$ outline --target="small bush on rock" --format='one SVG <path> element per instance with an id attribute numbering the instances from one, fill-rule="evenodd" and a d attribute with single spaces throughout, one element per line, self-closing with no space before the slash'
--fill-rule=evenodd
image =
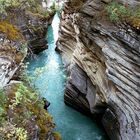
<path id="1" fill-rule="evenodd" d="M 13 139 L 18 140 L 27 140 L 27 132 L 24 128 L 18 127 L 17 127 L 9 122 L 5 123 L 7 124 L 3 124 L 3 127 L 0 127 L 0 138 L 3 140 L 15 140 Z"/>
<path id="2" fill-rule="evenodd" d="M 17 40 L 21 40 L 22 38 L 22 36 L 18 28 L 11 24 L 6 21 L 1 21 L 0 24 L 0 32 L 6 35 L 6 36 L 9 40 L 13 40 L 13 41 Z"/>
<path id="3" fill-rule="evenodd" d="M 83 5 L 85 0 L 69 0 L 69 5 L 71 8 L 72 9 L 76 11 L 79 11 Z"/>
<path id="4" fill-rule="evenodd" d="M 61 136 L 59 132 L 54 132 L 53 135 L 55 139 L 56 140 L 62 140 Z"/>
<path id="5" fill-rule="evenodd" d="M 128 6 L 120 4 L 116 2 L 112 2 L 107 6 L 106 10 L 107 8 L 107 12 L 111 21 L 114 22 L 120 22 L 118 21 L 123 22 L 121 21 L 125 22 L 133 27 L 138 30 L 140 30 L 140 10 L 139 6 L 137 9 L 137 7 L 134 9 L 133 9 Z"/>
<path id="6" fill-rule="evenodd" d="M 109 15 L 110 20 L 113 21 L 118 21 L 126 17 L 126 16 L 130 16 L 130 12 L 131 14 L 130 10 L 123 5 L 117 3 L 117 2 L 114 2 L 110 3 L 107 7 L 107 11 Z"/>
<path id="7" fill-rule="evenodd" d="M 44 108 L 44 103 L 42 99 L 37 95 L 35 91 L 26 86 L 23 83 L 19 84 L 13 84 L 9 86 L 5 92 L 1 92 L 0 95 L 0 126 L 0 137 L 4 140 L 10 140 L 14 139 L 21 140 L 25 140 L 30 139 L 30 140 L 34 139 L 35 134 L 39 132 L 39 138 L 40 140 L 44 140 L 48 134 L 50 134 L 53 128 L 54 128 L 54 124 L 52 120 L 52 118 Z"/>

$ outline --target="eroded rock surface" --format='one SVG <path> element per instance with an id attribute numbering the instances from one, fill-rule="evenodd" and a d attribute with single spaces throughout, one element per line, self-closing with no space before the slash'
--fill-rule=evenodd
<path id="1" fill-rule="evenodd" d="M 66 90 L 65 95 L 65 101 L 66 103 L 83 112 L 90 112 L 97 115 L 100 113 L 104 113 L 102 120 L 104 126 L 111 140 L 140 140 L 140 71 L 140 34 L 132 29 L 131 26 L 122 24 L 113 24 L 108 18 L 106 13 L 105 8 L 110 1 L 100 0 L 86 0 L 79 11 L 74 11 L 69 2 L 65 3 L 65 7 L 61 15 L 60 35 L 58 43 L 58 49 L 62 52 L 63 61 L 67 68 L 69 74 L 69 78 L 67 82 Z M 119 2 L 125 3 L 127 2 L 132 6 L 138 5 L 140 1 L 133 1 L 131 0 L 127 1 L 123 0 Z"/>
<path id="2" fill-rule="evenodd" d="M 9 42 L 9 41 L 5 39 L 5 41 L 1 42 L 0 43 L 0 88 L 3 88 L 12 78 L 16 72 L 19 68 L 23 61 L 26 55 L 27 49 L 24 49 L 24 53 L 23 54 L 20 50 L 19 52 L 16 47 L 21 47 L 21 45 L 19 41 L 20 46 L 17 46 L 15 43 L 15 47 L 13 42 Z"/>
<path id="3" fill-rule="evenodd" d="M 41 19 L 37 17 L 37 16 L 30 12 L 23 10 L 24 11 L 20 11 L 19 13 L 15 11 L 17 13 L 15 14 L 17 21 L 13 20 L 12 23 L 18 27 L 24 36 L 26 41 L 28 41 L 28 49 L 29 47 L 28 51 L 31 53 L 33 53 L 37 54 L 42 51 L 48 48 L 47 44 L 46 37 L 47 28 L 49 23 L 49 19 Z"/>

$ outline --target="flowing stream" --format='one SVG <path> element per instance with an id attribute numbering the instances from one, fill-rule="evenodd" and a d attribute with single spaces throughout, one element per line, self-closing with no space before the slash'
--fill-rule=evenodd
<path id="1" fill-rule="evenodd" d="M 62 63 L 61 56 L 56 52 L 55 51 L 55 43 L 58 37 L 59 22 L 60 22 L 57 12 L 54 17 L 52 25 L 48 27 L 48 35 L 46 38 L 48 42 L 49 48 L 46 50 L 40 53 L 35 60 L 31 60 L 29 61 L 28 72 L 30 76 L 35 76 L 35 78 L 33 82 L 35 86 L 39 91 L 41 96 L 46 98 L 51 104 L 48 109 L 50 114 L 52 114 L 55 124 L 56 122 L 56 126 L 55 130 L 60 132 L 62 136 L 62 140 L 105 140 L 105 135 L 103 131 L 98 127 L 94 121 L 69 107 L 64 104 L 64 91 L 66 79 L 66 73 Z"/>

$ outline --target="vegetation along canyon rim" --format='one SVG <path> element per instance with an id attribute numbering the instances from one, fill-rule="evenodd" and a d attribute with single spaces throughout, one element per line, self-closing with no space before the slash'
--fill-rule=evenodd
<path id="1" fill-rule="evenodd" d="M 65 1 L 33 0 L 0 0 L 0 93 L 0 139 L 5 140 L 69 140 L 103 140 L 107 139 L 116 140 L 139 140 L 140 138 L 140 54 L 140 4 L 139 0 L 69 0 Z"/>

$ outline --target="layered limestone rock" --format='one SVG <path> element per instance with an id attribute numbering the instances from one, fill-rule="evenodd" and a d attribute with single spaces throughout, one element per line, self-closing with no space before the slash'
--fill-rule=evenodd
<path id="1" fill-rule="evenodd" d="M 6 9 L 10 9 L 5 13 L 0 13 L 0 111 L 1 122 L 0 131 L 0 139 L 21 139 L 40 140 L 38 139 L 55 140 L 55 133 L 53 133 L 53 129 L 55 125 L 52 118 L 46 110 L 46 105 L 47 101 L 43 102 L 43 101 L 34 90 L 29 85 L 31 84 L 25 80 L 26 78 L 22 69 L 25 68 L 24 60 L 27 54 L 36 53 L 36 54 L 46 49 L 47 49 L 46 33 L 48 25 L 50 23 L 55 11 L 49 13 L 48 18 L 45 18 L 44 15 L 40 15 L 37 13 L 33 13 L 23 6 L 24 7 L 15 8 L 11 6 Z"/>
<path id="2" fill-rule="evenodd" d="M 27 49 L 26 48 L 22 48 L 22 44 L 20 44 L 20 41 L 18 45 L 13 42 L 8 41 L 10 40 L 5 39 L 4 41 L 0 42 L 0 88 L 2 88 L 7 85 L 7 84 L 12 78 L 16 72 L 22 64 L 23 61 L 26 56 Z M 18 48 L 23 49 L 23 52 L 19 50 L 18 49 Z M 21 46 L 18 46 L 19 45 Z"/>
<path id="3" fill-rule="evenodd" d="M 20 31 L 24 37 L 24 38 L 28 43 L 28 50 L 30 54 L 32 53 L 37 54 L 42 51 L 48 48 L 47 42 L 46 40 L 46 36 L 48 25 L 51 24 L 53 17 L 55 13 L 55 10 L 47 8 L 50 10 L 50 11 L 47 11 L 47 9 L 46 9 L 46 13 L 48 12 L 48 15 L 46 18 L 45 15 L 38 13 L 34 13 L 25 8 L 21 9 L 15 8 L 16 9 L 11 9 L 11 11 L 8 11 L 7 15 L 3 14 L 0 14 L 1 18 L 1 21 L 7 21 L 7 19 L 10 19 L 10 23 L 13 25 L 14 25 L 20 29 Z M 45 9 L 44 10 L 45 12 Z M 13 17 L 15 18 L 12 18 Z"/>
<path id="4" fill-rule="evenodd" d="M 29 55 L 36 54 L 48 48 L 46 38 L 46 34 L 49 23 L 50 24 L 53 17 L 55 11 L 50 12 L 47 18 L 42 15 L 37 14 L 25 9 L 25 7 L 24 7 L 20 9 L 16 8 L 12 8 L 7 11 L 7 14 L 3 13 L 4 14 L 0 13 L 1 19 L 0 37 L 0 86 L 1 88 L 5 86 L 12 78 L 16 80 L 20 80 L 12 76 L 17 75 L 19 75 L 19 74 L 18 70 L 24 59 L 26 57 Z M 18 34 L 22 36 L 20 39 L 15 39 Z M 8 37 L 7 33 L 10 36 L 12 36 L 12 38 Z M 17 32 L 17 35 L 13 33 Z M 29 51 L 28 52 L 28 53 L 25 52 Z M 2 25 L 5 24 L 7 25 Z"/>
<path id="5" fill-rule="evenodd" d="M 50 19 L 49 18 L 47 19 L 40 19 L 37 15 L 30 12 L 28 11 L 22 10 L 19 12 L 14 11 L 14 16 L 17 18 L 12 21 L 11 21 L 13 25 L 16 25 L 20 30 L 24 36 L 26 41 L 28 41 L 28 46 L 29 50 L 28 48 L 29 53 L 33 53 L 37 54 L 42 51 L 48 48 L 46 38 L 47 26 L 48 28 L 49 20 L 50 20 L 52 16 L 54 15 L 50 16 Z"/>
<path id="6" fill-rule="evenodd" d="M 103 112 L 102 122 L 111 140 L 140 140 L 140 86 L 140 36 L 139 31 L 135 31 L 131 26 L 122 24 L 117 24 L 111 23 L 106 12 L 105 8 L 110 1 L 106 0 L 86 0 L 83 4 L 77 11 L 73 9 L 70 2 L 65 3 L 65 7 L 61 14 L 60 35 L 58 43 L 58 48 L 62 54 L 63 61 L 67 68 L 69 77 L 67 82 L 65 96 L 65 102 L 69 105 L 83 112 L 90 112 L 97 115 Z M 138 5 L 140 1 L 136 1 L 128 0 L 130 1 L 123 0 L 119 2 L 130 4 L 132 6 Z"/>

